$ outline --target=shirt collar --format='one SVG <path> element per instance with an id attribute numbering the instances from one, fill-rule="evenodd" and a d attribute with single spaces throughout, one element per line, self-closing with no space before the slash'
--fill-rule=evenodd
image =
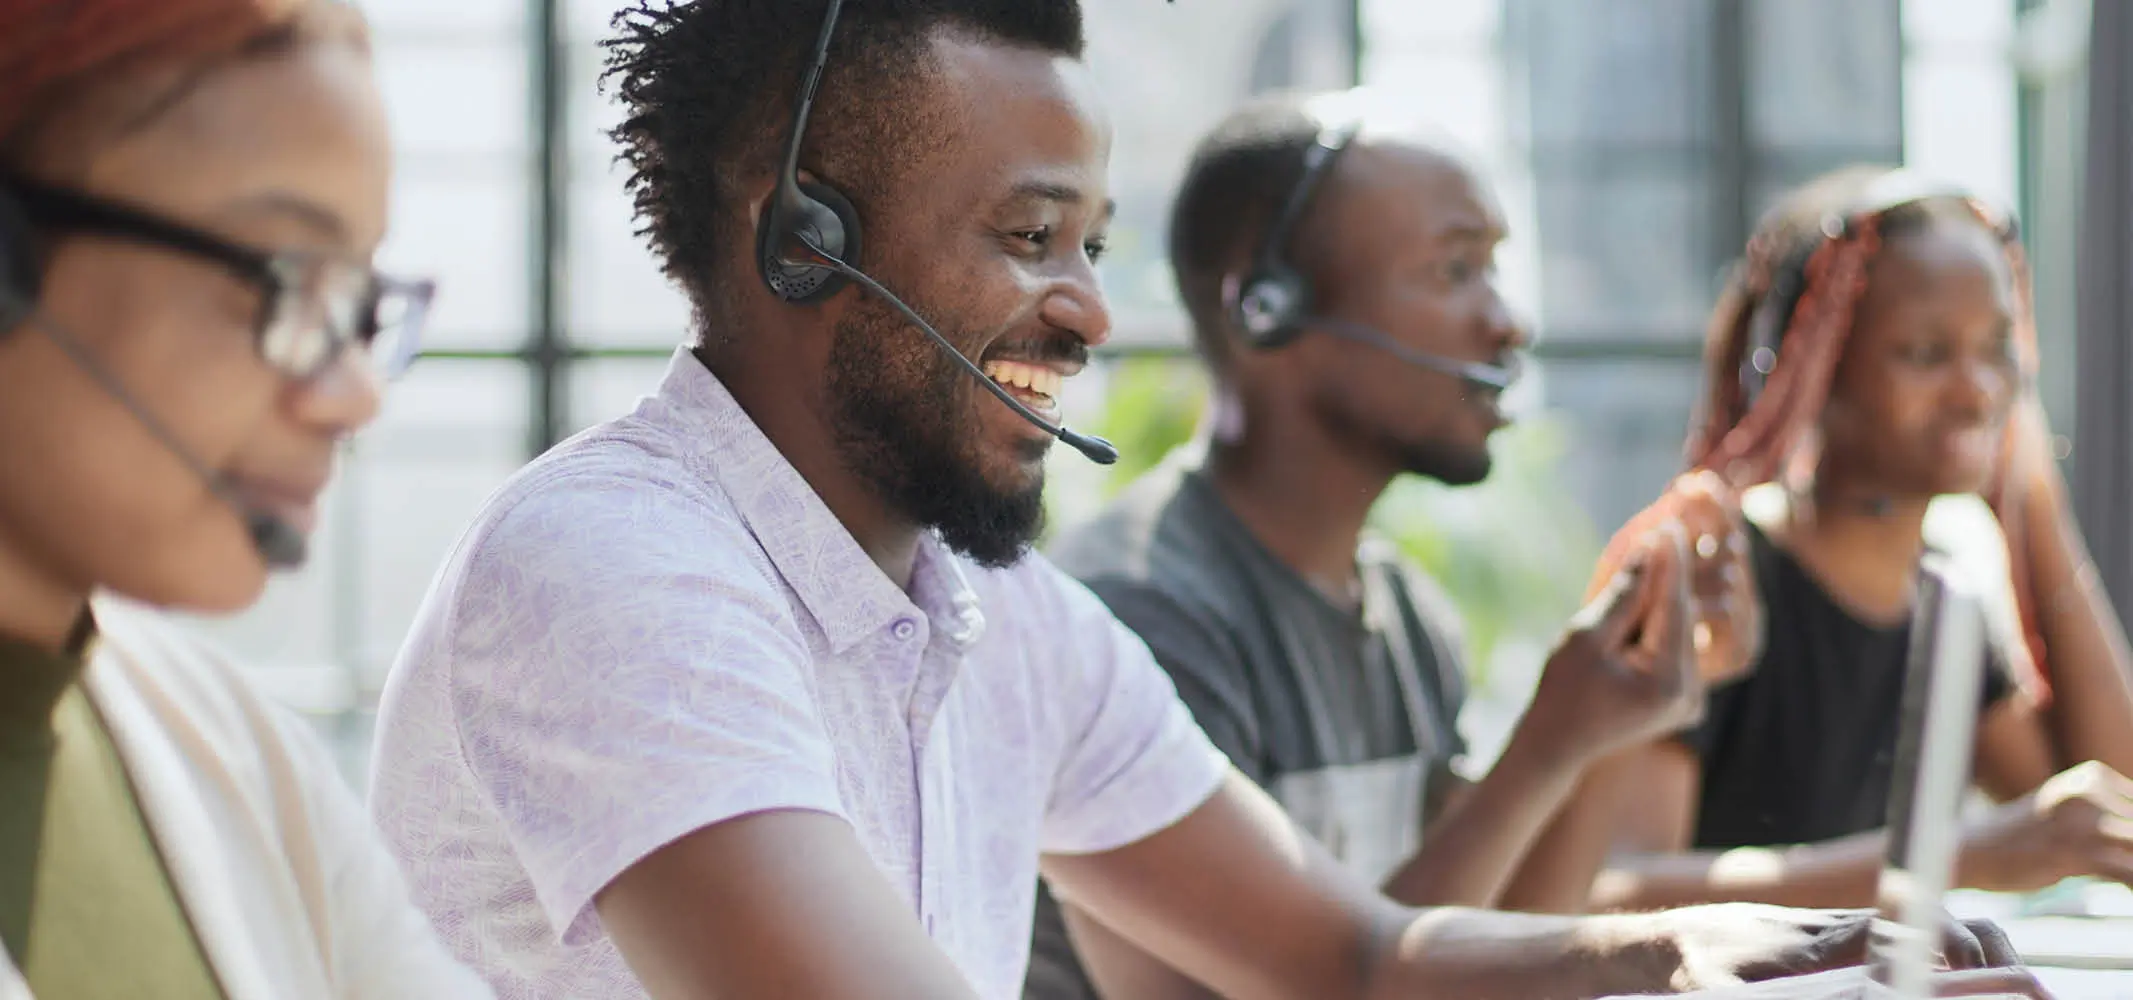
<path id="1" fill-rule="evenodd" d="M 833 653 L 842 653 L 914 609 L 916 603 L 877 566 L 807 482 L 767 438 L 721 382 L 685 347 L 677 350 L 646 417 L 675 431 L 685 464 L 696 476 L 721 488 L 785 582 L 819 625 Z M 954 557 L 930 531 L 921 540 L 912 591 L 922 596 L 928 618 L 945 618 L 951 641 L 967 646 L 984 628 L 978 600 Z"/>
<path id="2" fill-rule="evenodd" d="M 958 649 L 967 650 L 984 635 L 986 622 L 978 595 L 969 583 L 959 559 L 930 531 L 922 538 L 914 568 L 912 594 L 916 602 L 937 625 L 941 637 Z"/>

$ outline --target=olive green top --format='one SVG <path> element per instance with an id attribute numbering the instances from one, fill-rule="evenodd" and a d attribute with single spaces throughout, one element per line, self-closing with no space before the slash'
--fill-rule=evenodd
<path id="1" fill-rule="evenodd" d="M 100 715 L 79 682 L 95 628 L 86 615 L 67 654 L 55 653 L 0 635 L 0 941 L 36 996 L 53 1000 L 221 1000 L 224 996 L 170 880 L 157 844 L 138 807 L 133 787 Z"/>

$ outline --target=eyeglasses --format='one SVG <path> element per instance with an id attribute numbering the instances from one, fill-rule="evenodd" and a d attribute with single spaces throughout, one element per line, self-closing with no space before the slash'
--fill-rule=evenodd
<path id="1" fill-rule="evenodd" d="M 372 369 L 385 381 L 399 376 L 413 361 L 435 291 L 434 281 L 398 279 L 377 273 L 366 263 L 329 255 L 296 251 L 270 252 L 234 243 L 204 231 L 101 198 L 14 178 L 0 178 L 0 189 L 13 193 L 29 223 L 40 228 L 113 236 L 178 251 L 216 263 L 257 288 L 261 297 L 253 331 L 262 360 L 279 372 L 300 382 L 319 376 L 353 346 L 365 347 Z"/>

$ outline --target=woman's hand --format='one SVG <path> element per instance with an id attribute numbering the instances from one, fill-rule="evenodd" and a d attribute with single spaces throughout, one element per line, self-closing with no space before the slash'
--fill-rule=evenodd
<path id="1" fill-rule="evenodd" d="M 2014 402 L 2009 417 L 2009 447 L 2006 457 L 2007 467 L 2002 470 L 2003 487 L 2009 499 L 2017 500 L 2028 513 L 2057 516 L 2064 502 L 2067 490 L 2058 462 L 2058 444 L 2042 401 L 2033 393 L 2025 393 Z"/>
<path id="2" fill-rule="evenodd" d="M 1687 533 L 1694 566 L 1692 587 L 1695 604 L 1692 638 L 1699 673 L 1706 684 L 1725 682 L 1745 672 L 1760 654 L 1765 635 L 1762 604 L 1757 590 L 1739 494 L 1714 473 L 1706 471 L 1682 475 L 1671 484 L 1664 502 L 1670 504 Z"/>

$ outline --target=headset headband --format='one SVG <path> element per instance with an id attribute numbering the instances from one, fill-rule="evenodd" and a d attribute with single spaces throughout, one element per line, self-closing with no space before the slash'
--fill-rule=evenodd
<path id="1" fill-rule="evenodd" d="M 1863 224 L 1910 205 L 1936 200 L 1952 200 L 1964 203 L 1991 227 L 2004 244 L 2019 240 L 2019 225 L 2014 213 L 2000 208 L 1960 186 L 1909 168 L 1895 168 L 1873 179 L 1844 212 L 1825 214 L 1815 235 L 1787 253 L 1770 275 L 1761 306 L 1750 320 L 1750 343 L 1743 355 L 1741 375 L 1746 393 L 1745 404 L 1752 405 L 1775 367 L 1776 351 L 1806 286 L 1806 272 L 1813 257 L 1833 243 L 1856 238 Z"/>
<path id="2" fill-rule="evenodd" d="M 1332 166 L 1354 141 L 1362 127 L 1358 120 L 1330 122 L 1322 127 L 1312 145 L 1304 151 L 1302 173 L 1264 237 L 1254 268 L 1262 273 L 1286 266 L 1285 249 L 1292 232 L 1313 196 Z"/>
<path id="3" fill-rule="evenodd" d="M 1303 151 L 1303 170 L 1262 238 L 1249 270 L 1233 284 L 1225 282 L 1225 295 L 1230 316 L 1249 344 L 1261 348 L 1275 348 L 1288 342 L 1300 333 L 1302 322 L 1312 307 L 1310 282 L 1286 260 L 1286 246 L 1310 202 L 1341 154 L 1354 142 L 1362 127 L 1361 116 L 1324 116 L 1306 109 L 1306 113 L 1322 124 L 1312 144 Z"/>

